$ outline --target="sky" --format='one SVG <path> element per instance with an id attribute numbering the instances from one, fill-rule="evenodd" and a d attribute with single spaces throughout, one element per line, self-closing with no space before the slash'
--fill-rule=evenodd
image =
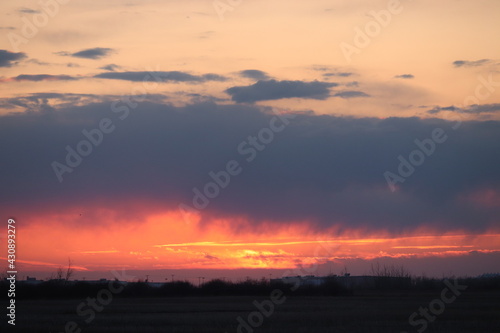
<path id="1" fill-rule="evenodd" d="M 6 249 L 8 218 L 17 220 L 17 265 L 21 274 L 45 278 L 70 261 L 76 270 L 74 279 L 111 277 L 111 270 L 125 270 L 138 279 L 148 274 L 158 281 L 175 277 L 197 282 L 197 276 L 238 278 L 335 273 L 369 274 L 372 263 L 403 266 L 414 275 L 475 275 L 500 271 L 500 44 L 496 43 L 500 30 L 499 1 L 425 0 L 310 0 L 240 0 L 158 0 L 89 2 L 81 0 L 8 1 L 0 2 L 0 177 L 1 247 Z"/>

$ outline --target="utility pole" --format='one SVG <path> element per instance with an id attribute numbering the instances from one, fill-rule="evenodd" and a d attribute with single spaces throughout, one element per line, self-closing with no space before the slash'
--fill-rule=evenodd
<path id="1" fill-rule="evenodd" d="M 144 282 L 148 282 L 149 280 L 149 275 L 146 275 L 146 281 Z"/>
<path id="2" fill-rule="evenodd" d="M 202 282 L 201 283 L 202 279 L 204 282 L 205 277 L 198 277 L 199 281 L 199 286 L 201 286 Z"/>
<path id="3" fill-rule="evenodd" d="M 174 281 L 174 274 L 171 274 L 172 279 L 171 280 L 173 283 Z"/>

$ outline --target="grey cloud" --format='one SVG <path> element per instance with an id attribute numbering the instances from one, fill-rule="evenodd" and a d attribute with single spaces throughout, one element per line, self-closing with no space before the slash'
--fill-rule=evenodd
<path id="1" fill-rule="evenodd" d="M 323 76 L 326 77 L 348 77 L 353 75 L 355 73 L 349 72 L 331 72 L 327 73 L 324 73 Z"/>
<path id="2" fill-rule="evenodd" d="M 127 72 L 111 72 L 101 73 L 94 76 L 95 78 L 123 80 L 127 81 L 138 82 L 146 81 L 149 82 L 184 82 L 199 83 L 209 81 L 225 81 L 226 77 L 219 75 L 210 73 L 201 75 L 193 75 L 185 72 L 175 71 L 153 71 L 149 72 L 145 71 L 131 71 Z"/>
<path id="3" fill-rule="evenodd" d="M 114 64 L 109 64 L 99 68 L 100 69 L 101 69 L 109 71 L 113 71 L 113 72 L 117 70 L 122 68 L 121 66 Z"/>
<path id="4" fill-rule="evenodd" d="M 223 76 L 217 74 L 209 73 L 201 76 L 203 82 L 204 81 L 217 81 L 221 82 L 226 81 L 226 78 Z"/>
<path id="5" fill-rule="evenodd" d="M 195 103 L 214 102 L 224 102 L 228 100 L 226 99 L 219 98 L 212 96 L 208 95 L 204 95 L 196 93 L 190 93 L 186 94 L 190 99 L 191 103 Z"/>
<path id="6" fill-rule="evenodd" d="M 29 14 L 33 14 L 42 13 L 38 10 L 35 10 L 28 8 L 25 7 L 18 9 L 18 12 L 23 13 Z"/>
<path id="7" fill-rule="evenodd" d="M 456 67 L 475 67 L 484 65 L 490 62 L 492 60 L 488 59 L 481 59 L 479 60 L 474 61 L 460 60 L 454 61 L 453 64 Z"/>
<path id="8" fill-rule="evenodd" d="M 90 94 L 62 93 L 33 93 L 33 94 L 11 98 L 0 98 L 0 108 L 7 109 L 16 109 L 20 108 L 25 111 L 30 112 L 50 112 L 62 108 L 66 108 L 72 106 L 80 106 L 95 103 L 113 103 L 121 100 L 123 96 L 115 95 L 100 95 Z M 145 101 L 161 103 L 168 99 L 167 96 L 159 94 L 149 94 L 144 97 Z"/>
<path id="9" fill-rule="evenodd" d="M 457 107 L 454 106 L 442 107 L 437 106 L 427 111 L 427 113 L 432 114 L 437 114 L 443 111 L 461 111 L 461 109 Z"/>
<path id="10" fill-rule="evenodd" d="M 369 97 L 371 96 L 361 91 L 343 91 L 341 92 L 336 93 L 332 96 L 336 97 L 340 97 L 345 99 L 354 98 L 365 97 Z"/>
<path id="11" fill-rule="evenodd" d="M 313 70 L 323 72 L 329 71 L 334 69 L 331 68 L 331 67 L 323 65 L 314 65 L 310 67 Z"/>
<path id="12" fill-rule="evenodd" d="M 414 77 L 414 75 L 410 74 L 404 74 L 400 75 L 397 75 L 393 78 L 408 79 L 413 79 Z"/>
<path id="13" fill-rule="evenodd" d="M 318 99 L 320 100 L 328 98 L 330 94 L 329 88 L 338 86 L 338 84 L 334 83 L 315 81 L 311 82 L 297 81 L 260 80 L 256 83 L 248 86 L 238 86 L 227 89 L 226 92 L 231 96 L 232 100 L 241 103 L 253 103 L 258 101 L 284 99 L 285 98 L 295 98 Z"/>
<path id="14" fill-rule="evenodd" d="M 496 104 L 471 105 L 465 108 L 461 108 L 453 106 L 443 107 L 438 106 L 433 108 L 427 111 L 427 113 L 432 114 L 437 114 L 444 111 L 448 111 L 458 113 L 478 114 L 487 113 L 491 113 L 500 112 L 500 103 L 494 103 Z"/>
<path id="15" fill-rule="evenodd" d="M 55 53 L 62 56 L 70 56 L 80 58 L 92 59 L 94 60 L 103 58 L 107 56 L 113 52 L 114 50 L 110 48 L 105 48 L 97 47 L 95 48 L 85 49 L 74 53 L 70 53 L 65 51 L 57 52 Z"/>
<path id="16" fill-rule="evenodd" d="M 87 103 L 99 101 L 100 102 L 104 101 L 100 96 L 89 94 L 72 94 L 50 93 L 34 93 L 29 95 L 12 98 L 0 98 L 0 108 L 9 109 L 21 108 L 29 113 L 32 112 L 50 112 L 55 110 L 55 106 L 70 106 L 81 105 L 84 101 Z"/>
<path id="17" fill-rule="evenodd" d="M 26 215 L 39 210 L 56 212 L 84 205 L 103 205 L 128 221 L 138 221 L 155 211 L 177 210 L 180 203 L 192 206 L 193 188 L 203 189 L 206 183 L 213 181 L 208 172 L 223 170 L 229 160 L 236 160 L 243 169 L 203 211 L 203 225 L 221 217 L 232 222 L 235 229 L 239 217 L 246 218 L 255 229 L 264 221 L 281 224 L 291 221 L 311 221 L 318 231 L 335 226 L 373 230 L 409 231 L 426 225 L 442 231 L 459 230 L 483 231 L 499 227 L 500 206 L 466 200 L 484 189 L 500 191 L 500 154 L 500 123 L 496 121 L 480 122 L 463 122 L 459 130 L 452 130 L 454 123 L 438 119 L 400 118 L 349 118 L 308 114 L 296 115 L 282 131 L 274 134 L 274 139 L 249 162 L 249 136 L 256 136 L 264 128 L 268 128 L 275 115 L 257 107 L 206 103 L 177 107 L 146 102 L 131 110 L 128 118 L 122 121 L 108 103 L 96 103 L 80 106 L 69 105 L 51 112 L 27 113 L 0 116 L 0 154 L 4 158 L 0 180 L 4 189 L 0 194 L 0 209 L 19 213 L 19 218 L 29 221 Z M 70 174 L 65 174 L 64 183 L 59 183 L 51 167 L 54 160 L 64 163 L 67 145 L 74 148 L 84 137 L 81 131 L 96 128 L 102 118 L 109 118 L 117 129 L 104 137 L 103 142 Z M 448 137 L 444 143 L 436 145 L 436 151 L 402 184 L 396 194 L 390 191 L 383 176 L 385 171 L 397 172 L 399 154 L 407 158 L 417 147 L 413 140 L 429 139 L 436 128 L 441 128 Z M 89 212 L 81 223 L 99 223 L 100 217 Z M 243 152 L 237 148 L 243 143 Z M 285 124 L 278 120 L 274 125 Z"/>
<path id="18" fill-rule="evenodd" d="M 206 259 L 212 260 L 215 261 L 219 261 L 221 260 L 217 257 L 209 254 L 205 254 L 204 257 Z"/>
<path id="19" fill-rule="evenodd" d="M 17 61 L 24 59 L 27 57 L 25 53 L 21 52 L 17 53 L 8 51 L 9 50 L 4 50 L 0 49 L 0 67 L 11 67 L 17 63 Z"/>
<path id="20" fill-rule="evenodd" d="M 245 78 L 249 78 L 257 80 L 265 80 L 270 79 L 270 77 L 266 72 L 258 70 L 244 70 L 239 72 L 239 75 Z"/>
<path id="21" fill-rule="evenodd" d="M 357 87 L 359 86 L 359 82 L 357 81 L 353 81 L 349 82 L 343 84 L 347 87 Z"/>
<path id="22" fill-rule="evenodd" d="M 31 81 L 35 82 L 44 81 L 68 81 L 77 80 L 80 78 L 76 77 L 67 75 L 59 75 L 41 74 L 31 75 L 27 74 L 23 74 L 12 78 L 12 80 L 17 81 Z"/>
<path id="23" fill-rule="evenodd" d="M 467 108 L 465 112 L 472 113 L 480 114 L 481 113 L 491 113 L 500 112 L 500 103 L 497 103 L 493 104 L 473 105 Z"/>

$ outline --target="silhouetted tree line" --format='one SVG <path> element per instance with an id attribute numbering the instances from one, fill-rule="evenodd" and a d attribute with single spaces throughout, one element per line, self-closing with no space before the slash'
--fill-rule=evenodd
<path id="1" fill-rule="evenodd" d="M 457 280 L 460 285 L 466 285 L 468 290 L 500 290 L 500 276 L 494 276 L 490 277 L 471 277 L 459 278 L 451 277 L 440 279 L 424 277 L 416 277 L 412 278 L 412 290 L 436 290 L 444 288 L 444 280 L 451 280 L 449 281 Z"/>
<path id="2" fill-rule="evenodd" d="M 198 296 L 267 296 L 275 289 L 279 289 L 286 295 L 309 296 L 326 296 L 349 295 L 356 290 L 341 285 L 334 277 L 329 277 L 320 285 L 310 285 L 306 284 L 294 285 L 262 279 L 258 280 L 249 279 L 237 282 L 230 282 L 217 279 L 209 281 L 198 286 L 186 281 L 178 281 L 166 283 L 159 287 L 154 287 L 143 281 L 127 283 L 123 285 L 123 290 L 115 297 L 165 297 Z M 16 299 L 64 299 L 94 297 L 103 289 L 109 289 L 109 281 L 94 283 L 83 281 L 68 281 L 64 279 L 55 279 L 36 284 L 30 284 L 19 280 L 16 287 Z M 440 290 L 445 287 L 443 279 L 420 277 L 413 277 L 410 285 L 400 286 L 396 284 L 390 285 L 386 283 L 376 284 L 374 290 Z M 461 278 L 457 279 L 460 284 L 467 285 L 468 290 L 500 290 L 500 276 L 484 278 Z M 7 295 L 8 283 L 2 279 L 0 283 L 0 295 Z M 120 282 L 114 281 L 116 287 Z M 455 278 L 448 278 L 449 281 Z"/>

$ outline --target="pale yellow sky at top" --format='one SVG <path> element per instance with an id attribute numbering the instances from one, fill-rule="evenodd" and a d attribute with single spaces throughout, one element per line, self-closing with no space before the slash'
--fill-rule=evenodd
<path id="1" fill-rule="evenodd" d="M 500 45 L 496 42 L 500 31 L 500 2 L 493 0 L 467 1 L 454 0 L 434 1 L 401 0 L 396 15 L 391 15 L 389 23 L 370 39 L 369 45 L 358 48 L 360 54 L 352 54 L 351 61 L 347 60 L 340 47 L 341 42 L 355 46 L 355 27 L 362 29 L 375 20 L 368 13 L 387 10 L 389 1 L 289 1 L 246 0 L 229 2 L 235 4 L 220 17 L 211 0 L 171 1 L 112 1 L 98 2 L 72 0 L 61 6 L 59 12 L 26 43 L 18 48 L 29 57 L 15 66 L 1 68 L 0 77 L 7 78 L 23 74 L 64 74 L 76 76 L 92 76 L 104 71 L 98 67 L 113 63 L 122 66 L 122 71 L 141 71 L 149 69 L 186 71 L 195 74 L 215 73 L 229 77 L 229 81 L 200 84 L 162 84 L 155 93 L 174 94 L 181 91 L 228 98 L 224 90 L 232 86 L 253 84 L 251 80 L 239 78 L 235 72 L 247 69 L 260 69 L 278 80 L 326 81 L 322 71 L 312 70 L 314 66 L 328 67 L 328 72 L 353 72 L 351 77 L 329 77 L 330 82 L 359 82 L 357 87 L 336 86 L 333 91 L 356 90 L 365 92 L 371 97 L 343 99 L 332 97 L 324 101 L 305 99 L 289 99 L 259 102 L 259 104 L 327 113 L 363 116 L 426 116 L 425 111 L 435 106 L 460 105 L 468 95 L 474 95 L 479 75 L 499 81 Z M 2 82 L 2 97 L 41 92 L 116 94 L 128 93 L 137 82 L 87 79 L 71 82 Z M 23 24 L 22 17 L 31 20 L 34 14 L 18 12 L 22 8 L 41 10 L 38 1 L 8 1 L 0 3 L 1 27 L 15 27 L 0 30 L 0 49 L 14 51 L 8 38 L 9 33 L 21 34 Z M 95 47 L 113 48 L 114 52 L 106 58 L 95 60 L 61 56 L 53 53 L 63 51 L 74 52 Z M 492 59 L 484 66 L 455 68 L 452 61 L 461 60 L 475 61 L 482 59 Z M 480 104 L 500 103 L 500 93 L 495 91 Z M 400 74 L 413 74 L 415 79 L 395 79 Z M 43 65 L 27 62 L 31 58 L 48 64 Z M 76 67 L 66 67 L 71 62 Z M 430 108 L 417 108 L 424 105 Z"/>

